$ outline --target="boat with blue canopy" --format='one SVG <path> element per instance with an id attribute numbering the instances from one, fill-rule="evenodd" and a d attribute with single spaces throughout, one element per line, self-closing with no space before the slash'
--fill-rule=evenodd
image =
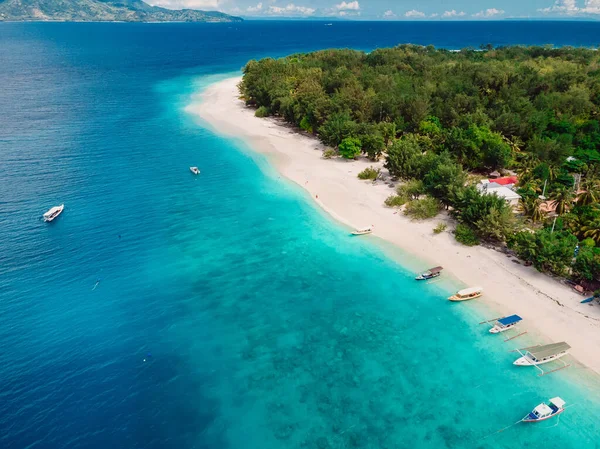
<path id="1" fill-rule="evenodd" d="M 507 316 L 496 320 L 493 326 L 489 331 L 490 333 L 495 334 L 501 333 L 506 331 L 516 326 L 523 319 L 518 315 L 514 314 L 514 315 Z"/>

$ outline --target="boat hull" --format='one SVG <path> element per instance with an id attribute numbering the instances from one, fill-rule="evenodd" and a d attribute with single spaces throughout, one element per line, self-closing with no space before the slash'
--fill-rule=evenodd
<path id="1" fill-rule="evenodd" d="M 527 417 L 523 418 L 522 422 L 527 423 L 531 423 L 544 421 L 552 418 L 562 413 L 562 412 L 566 409 L 562 408 L 556 412 L 548 416 L 541 418 L 537 418 L 535 419 L 529 418 L 529 414 Z"/>
<path id="2" fill-rule="evenodd" d="M 468 301 L 471 300 L 476 299 L 482 296 L 482 294 L 477 294 L 479 295 L 475 295 L 468 297 L 460 297 L 456 295 L 454 295 L 448 298 L 449 301 L 456 302 Z"/>
<path id="3" fill-rule="evenodd" d="M 535 361 L 526 356 L 521 357 L 513 362 L 513 365 L 518 366 L 536 366 L 555 361 L 566 355 L 566 353 L 562 353 L 544 360 Z"/>
<path id="4" fill-rule="evenodd" d="M 56 210 L 51 213 L 49 213 L 53 210 L 46 212 L 43 216 L 43 220 L 46 222 L 51 222 L 57 218 L 62 213 L 64 209 L 64 205 L 63 205 L 56 207 Z"/>

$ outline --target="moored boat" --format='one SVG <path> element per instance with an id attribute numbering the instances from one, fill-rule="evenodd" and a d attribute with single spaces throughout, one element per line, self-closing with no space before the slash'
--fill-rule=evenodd
<path id="1" fill-rule="evenodd" d="M 523 319 L 517 315 L 512 315 L 510 316 L 504 317 L 496 320 L 494 325 L 489 331 L 490 333 L 495 334 L 504 332 L 516 326 Z"/>
<path id="2" fill-rule="evenodd" d="M 470 287 L 472 288 L 467 288 L 459 291 L 454 295 L 448 298 L 448 300 L 456 302 L 471 300 L 477 298 L 481 296 L 483 291 L 482 287 Z"/>
<path id="3" fill-rule="evenodd" d="M 53 207 L 43 214 L 43 218 L 45 222 L 50 222 L 54 220 L 56 218 L 63 212 L 64 208 L 64 204 L 59 205 L 61 206 L 57 206 Z"/>
<path id="4" fill-rule="evenodd" d="M 535 346 L 535 347 L 524 348 L 524 352 L 517 350 L 521 355 L 521 357 L 512 363 L 517 366 L 535 366 L 551 362 L 559 359 L 568 353 L 568 351 L 571 347 L 565 342 L 559 342 L 546 345 Z"/>
<path id="5" fill-rule="evenodd" d="M 198 167 L 194 166 L 192 166 L 191 168 L 190 166 L 190 170 L 193 174 L 197 175 L 200 174 L 200 171 Z"/>
<path id="6" fill-rule="evenodd" d="M 542 403 L 537 406 L 526 416 L 522 420 L 522 422 L 530 423 L 531 422 L 538 422 L 546 420 L 558 415 L 565 410 L 565 401 L 558 397 L 556 397 L 549 400 L 548 404 Z"/>
<path id="7" fill-rule="evenodd" d="M 371 227 L 365 227 L 367 228 L 358 229 L 352 232 L 352 235 L 357 235 L 355 236 L 369 234 L 373 232 L 373 228 Z"/>
<path id="8" fill-rule="evenodd" d="M 426 280 L 434 278 L 440 276 L 443 269 L 443 267 L 439 266 L 431 268 L 430 269 L 426 271 L 415 277 L 416 280 Z"/>

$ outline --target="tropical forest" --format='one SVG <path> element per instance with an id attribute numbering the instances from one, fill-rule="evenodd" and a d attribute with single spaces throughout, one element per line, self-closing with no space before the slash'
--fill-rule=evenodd
<path id="1" fill-rule="evenodd" d="M 570 278 L 592 289 L 600 288 L 600 67 L 600 53 L 594 49 L 539 47 L 472 48 L 455 51 L 415 45 L 404 45 L 367 52 L 344 49 L 324 51 L 251 61 L 245 66 L 239 92 L 247 104 L 255 108 L 258 117 L 275 116 L 319 138 L 326 146 L 324 158 L 366 158 L 380 162 L 398 184 L 397 191 L 386 200 L 387 207 L 403 207 L 405 214 L 417 219 L 433 217 L 445 208 L 456 220 L 455 239 L 466 245 L 485 243 L 506 247 L 522 260 L 541 271 Z M 481 187 L 489 177 L 511 178 L 516 199 L 512 204 L 496 192 Z M 363 179 L 377 179 L 381 169 L 370 168 L 358 175 Z"/>

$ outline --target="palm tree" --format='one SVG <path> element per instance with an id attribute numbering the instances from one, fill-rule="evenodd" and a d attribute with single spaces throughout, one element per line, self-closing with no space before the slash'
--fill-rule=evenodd
<path id="1" fill-rule="evenodd" d="M 586 182 L 583 187 L 583 192 L 578 196 L 577 200 L 577 204 L 582 206 L 589 205 L 599 202 L 598 201 L 599 196 L 598 185 L 596 182 Z"/>
<path id="2" fill-rule="evenodd" d="M 505 137 L 507 136 L 502 135 L 502 139 L 509 145 L 513 154 L 513 157 L 520 153 L 521 153 L 521 148 L 524 143 L 523 142 L 518 136 L 512 136 L 511 138 Z"/>
<path id="3" fill-rule="evenodd" d="M 534 168 L 538 166 L 540 163 L 539 159 L 534 155 L 530 153 L 521 153 L 518 155 L 519 163 L 519 171 L 524 175 L 528 175 L 532 172 Z"/>
<path id="4" fill-rule="evenodd" d="M 530 153 L 517 153 L 516 157 L 518 161 L 518 166 L 519 182 L 524 183 L 534 179 L 533 171 L 540 163 L 539 159 L 534 155 Z"/>
<path id="5" fill-rule="evenodd" d="M 571 206 L 574 200 L 574 196 L 572 190 L 563 187 L 558 189 L 554 190 L 550 196 L 552 203 L 556 208 L 555 210 L 558 215 L 561 215 L 567 211 Z"/>
<path id="6" fill-rule="evenodd" d="M 583 218 L 579 215 L 573 213 L 569 213 L 562 217 L 564 227 L 581 240 L 585 238 L 583 230 Z"/>
<path id="7" fill-rule="evenodd" d="M 527 200 L 521 200 L 520 205 L 522 212 L 527 216 L 535 223 L 544 219 L 546 212 L 542 208 L 543 201 L 538 198 L 534 198 Z"/>
<path id="8" fill-rule="evenodd" d="M 586 238 L 591 238 L 598 244 L 600 244 L 600 219 L 596 219 L 598 220 L 593 221 L 588 225 L 582 227 L 583 233 Z"/>
<path id="9" fill-rule="evenodd" d="M 555 180 L 560 172 L 560 167 L 551 165 L 548 165 L 549 180 L 551 181 Z"/>

